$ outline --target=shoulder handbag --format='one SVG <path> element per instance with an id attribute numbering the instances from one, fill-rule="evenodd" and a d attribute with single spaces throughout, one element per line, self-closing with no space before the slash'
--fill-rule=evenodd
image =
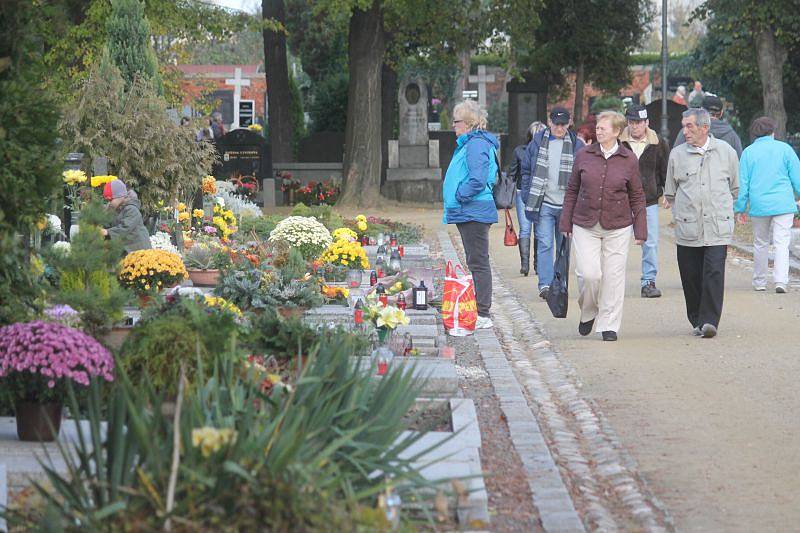
<path id="1" fill-rule="evenodd" d="M 504 245 L 511 247 L 518 245 L 518 237 L 515 230 L 512 217 L 511 217 L 509 209 L 505 209 L 505 224 Z"/>
<path id="2" fill-rule="evenodd" d="M 566 318 L 568 309 L 568 290 L 570 247 L 570 238 L 563 237 L 557 252 L 556 257 L 553 280 L 550 286 L 547 298 L 547 302 L 552 314 L 555 318 Z"/>
<path id="3" fill-rule="evenodd" d="M 500 164 L 495 150 L 495 160 L 498 166 L 497 179 L 493 188 L 493 195 L 495 203 L 497 209 L 508 209 L 514 207 L 514 200 L 516 189 L 516 183 L 513 177 L 500 171 Z"/>

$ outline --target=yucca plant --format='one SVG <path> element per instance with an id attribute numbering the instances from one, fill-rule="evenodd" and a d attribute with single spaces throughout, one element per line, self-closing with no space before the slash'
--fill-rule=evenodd
<path id="1" fill-rule="evenodd" d="M 294 385 L 275 387 L 266 395 L 261 388 L 261 378 L 229 356 L 217 358 L 210 378 L 200 386 L 184 389 L 171 409 L 149 381 L 135 385 L 121 369 L 104 421 L 101 414 L 102 402 L 98 383 L 92 383 L 88 403 L 88 429 L 80 429 L 75 450 L 60 448 L 68 467 L 64 475 L 45 464 L 48 483 L 34 485 L 46 504 L 44 508 L 3 512 L 13 527 L 82 530 L 161 530 L 167 523 L 172 530 L 350 530 L 362 527 L 375 531 L 389 527 L 383 514 L 374 510 L 377 495 L 384 489 L 387 476 L 404 492 L 414 492 L 429 486 L 412 463 L 420 457 L 402 458 L 402 454 L 423 435 L 419 433 L 400 438 L 407 425 L 402 420 L 424 385 L 407 369 L 393 369 L 379 382 L 350 358 L 354 346 L 344 337 L 318 343 L 311 351 L 306 367 Z M 75 417 L 80 412 L 73 392 L 69 392 L 69 407 Z"/>

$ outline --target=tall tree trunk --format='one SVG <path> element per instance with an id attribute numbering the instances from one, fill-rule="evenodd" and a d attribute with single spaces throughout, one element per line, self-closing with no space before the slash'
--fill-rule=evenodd
<path id="1" fill-rule="evenodd" d="M 785 139 L 787 118 L 786 110 L 784 105 L 783 86 L 783 68 L 787 58 L 787 50 L 776 40 L 772 29 L 768 27 L 756 37 L 757 59 L 762 86 L 764 113 L 776 121 L 775 137 L 779 139 Z"/>
<path id="2" fill-rule="evenodd" d="M 381 186 L 385 182 L 386 176 L 386 170 L 388 166 L 388 142 L 392 137 L 396 113 L 395 112 L 395 104 L 397 101 L 397 93 L 398 85 L 397 74 L 389 64 L 384 62 L 382 66 L 381 81 L 381 92 L 382 96 L 381 111 L 382 115 L 381 132 Z"/>
<path id="3" fill-rule="evenodd" d="M 263 31 L 265 68 L 267 82 L 268 104 L 268 132 L 273 162 L 286 162 L 294 160 L 293 140 L 294 136 L 294 128 L 291 120 L 290 105 L 289 75 L 288 71 L 286 45 L 286 35 L 283 29 L 274 31 L 266 26 Z M 285 26 L 285 9 L 283 0 L 262 0 L 262 16 L 264 20 L 271 20 Z"/>
<path id="4" fill-rule="evenodd" d="M 368 11 L 356 9 L 350 19 L 349 32 L 349 77 L 347 119 L 345 135 L 345 149 L 343 169 L 343 188 L 340 203 L 344 205 L 375 205 L 380 196 L 381 158 L 382 149 L 381 142 L 381 74 L 385 45 L 381 12 L 379 0 L 374 0 Z"/>
<path id="5" fill-rule="evenodd" d="M 573 120 L 576 125 L 581 123 L 583 120 L 583 106 L 585 77 L 585 65 L 583 59 L 579 59 L 576 69 L 575 88 L 575 98 L 573 112 Z"/>

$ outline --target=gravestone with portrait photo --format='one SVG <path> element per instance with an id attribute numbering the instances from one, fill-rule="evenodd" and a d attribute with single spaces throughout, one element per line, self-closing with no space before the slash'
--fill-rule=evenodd
<path id="1" fill-rule="evenodd" d="M 441 201 L 441 183 L 442 177 L 439 162 L 439 150 L 438 141 L 430 139 L 428 133 L 428 97 L 426 85 L 421 78 L 413 76 L 404 79 L 399 85 L 398 97 L 399 109 L 399 139 L 388 141 L 388 165 L 386 181 L 382 188 L 382 194 L 388 198 L 400 201 L 428 203 Z"/>

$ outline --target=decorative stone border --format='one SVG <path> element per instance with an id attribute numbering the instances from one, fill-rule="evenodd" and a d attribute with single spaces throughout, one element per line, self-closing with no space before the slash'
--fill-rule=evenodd
<path id="1" fill-rule="evenodd" d="M 479 347 L 483 361 L 508 424 L 512 441 L 525 467 L 534 506 L 537 508 L 544 529 L 548 531 L 585 531 L 584 526 L 575 508 L 572 500 L 543 436 L 537 420 L 534 416 L 502 348 L 493 330 L 479 330 L 474 335 Z M 442 251 L 446 260 L 460 261 L 447 231 L 439 231 L 438 236 Z"/>
<path id="2" fill-rule="evenodd" d="M 483 477 L 480 458 L 481 438 L 475 406 L 471 399 L 449 399 L 451 413 L 453 432 L 429 432 L 407 449 L 401 456 L 411 457 L 438 443 L 442 444 L 422 457 L 417 463 L 422 464 L 437 462 L 421 469 L 421 474 L 430 481 L 445 479 L 464 478 L 460 481 L 466 488 L 467 493 L 458 497 L 455 506 L 458 523 L 466 527 L 477 522 L 488 525 L 490 521 L 488 506 L 488 496 Z M 441 487 L 447 492 L 452 492 L 452 486 Z M 437 399 L 423 400 L 419 402 L 429 401 L 431 402 L 442 401 Z M 400 438 L 405 438 L 410 433 L 404 432 Z"/>

